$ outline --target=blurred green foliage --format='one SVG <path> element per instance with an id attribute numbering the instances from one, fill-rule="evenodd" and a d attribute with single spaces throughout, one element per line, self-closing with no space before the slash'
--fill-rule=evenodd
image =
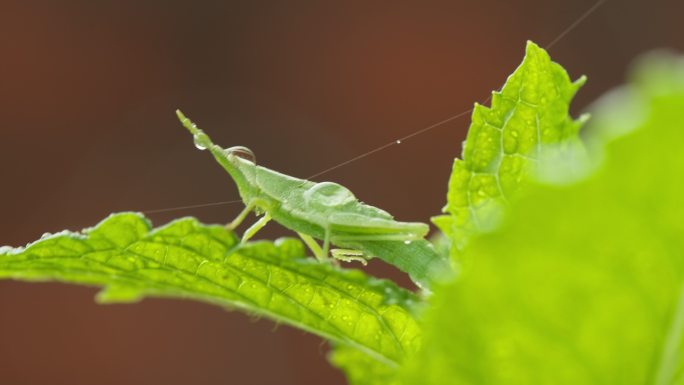
<path id="1" fill-rule="evenodd" d="M 584 179 L 570 185 L 538 184 L 527 189 L 523 197 L 513 203 L 500 228 L 476 238 L 466 251 L 469 262 L 460 279 L 437 290 L 425 320 L 426 339 L 421 353 L 409 361 L 404 373 L 405 384 L 682 384 L 684 320 L 684 158 L 680 148 L 684 140 L 684 59 L 665 55 L 655 55 L 643 60 L 632 76 L 631 83 L 600 100 L 591 111 L 596 115 L 590 130 L 589 146 L 595 163 Z"/>

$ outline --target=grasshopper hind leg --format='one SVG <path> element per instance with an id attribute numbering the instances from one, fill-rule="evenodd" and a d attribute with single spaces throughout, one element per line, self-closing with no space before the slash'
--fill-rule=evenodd
<path id="1" fill-rule="evenodd" d="M 321 248 L 314 238 L 309 235 L 298 232 L 298 234 L 309 248 L 311 249 L 315 257 L 320 261 L 329 261 L 328 257 L 330 250 L 330 238 L 331 238 L 329 229 L 325 229 L 325 233 L 323 243 L 323 247 Z"/>
<path id="2" fill-rule="evenodd" d="M 332 257 L 334 262 L 339 261 L 349 262 L 356 261 L 360 262 L 365 266 L 367 263 L 367 259 L 364 255 L 364 253 L 358 250 L 346 249 L 334 249 L 328 250 L 330 244 L 329 237 L 326 244 L 325 239 L 323 249 L 314 238 L 306 234 L 301 233 L 297 233 L 304 242 L 311 250 L 316 258 L 320 261 L 329 261 L 328 251 Z"/>
<path id="3" fill-rule="evenodd" d="M 316 258 L 320 261 L 326 261 L 328 258 L 327 253 L 323 251 L 323 250 L 319 245 L 314 238 L 308 235 L 303 233 L 297 232 L 297 233 L 303 241 L 311 250 Z"/>

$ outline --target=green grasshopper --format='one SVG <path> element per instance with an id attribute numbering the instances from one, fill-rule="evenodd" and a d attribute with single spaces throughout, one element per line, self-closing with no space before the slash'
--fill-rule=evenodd
<path id="1" fill-rule="evenodd" d="M 238 227 L 251 211 L 264 215 L 245 231 L 241 241 L 246 241 L 252 237 L 271 220 L 275 221 L 296 232 L 319 260 L 327 262 L 329 252 L 334 258 L 346 261 L 357 260 L 365 263 L 368 258 L 377 257 L 397 267 L 408 274 L 417 285 L 424 288 L 436 279 L 450 274 L 451 268 L 447 259 L 437 253 L 432 245 L 423 238 L 429 231 L 428 225 L 423 223 L 395 221 L 389 213 L 358 201 L 349 189 L 331 182 L 318 183 L 285 175 L 256 164 L 253 154 L 246 147 L 235 147 L 224 149 L 214 144 L 208 136 L 178 110 L 177 115 L 181 122 L 193 135 L 196 146 L 201 149 L 208 149 L 236 183 L 245 208 L 227 227 L 230 231 Z M 322 248 L 315 239 L 323 240 Z M 330 245 L 341 247 L 331 251 Z"/>

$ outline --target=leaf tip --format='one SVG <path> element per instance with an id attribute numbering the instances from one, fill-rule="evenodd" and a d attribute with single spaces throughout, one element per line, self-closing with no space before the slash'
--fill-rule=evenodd
<path id="1" fill-rule="evenodd" d="M 583 125 L 588 121 L 590 120 L 592 116 L 591 113 L 583 113 L 576 120 L 578 124 Z"/>
<path id="2" fill-rule="evenodd" d="M 540 47 L 535 43 L 531 40 L 527 40 L 526 43 L 526 50 L 530 51 L 528 50 L 540 49 Z"/>
<path id="3" fill-rule="evenodd" d="M 586 75 L 581 75 L 574 83 L 574 85 L 578 87 L 578 88 L 582 86 L 586 83 L 588 79 Z"/>
<path id="4" fill-rule="evenodd" d="M 531 56 L 539 54 L 543 54 L 548 56 L 547 52 L 537 44 L 531 40 L 527 40 L 526 42 L 526 46 L 525 50 L 526 56 Z"/>
<path id="5" fill-rule="evenodd" d="M 117 285 L 116 284 L 107 286 L 97 293 L 94 300 L 99 304 L 124 304 L 140 302 L 144 298 L 144 293 L 139 289 L 122 285 Z"/>

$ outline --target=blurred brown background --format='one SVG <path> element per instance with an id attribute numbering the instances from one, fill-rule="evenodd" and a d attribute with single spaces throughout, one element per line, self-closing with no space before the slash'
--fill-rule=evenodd
<path id="1" fill-rule="evenodd" d="M 47 231 L 76 230 L 95 224 L 110 212 L 164 208 L 236 199 L 234 184 L 207 153 L 198 152 L 175 118 L 174 109 L 180 107 L 223 146 L 246 145 L 256 152 L 259 163 L 299 177 L 306 177 L 462 111 L 500 85 L 521 60 L 527 38 L 546 46 L 593 4 L 593 0 L 456 1 L 262 2 L 118 1 L 0 1 L 0 110 L 2 114 L 0 164 L 0 245 L 23 245 Z M 286 327 L 203 304 L 168 300 L 147 300 L 135 305 L 97 306 L 93 301 L 94 289 L 54 284 L 29 284 L 0 281 L 0 384 L 343 384 L 345 378 L 325 362 L 326 346 L 317 338 Z M 627 64 L 639 53 L 658 47 L 684 48 L 684 1 L 610 0 L 553 47 L 550 55 L 568 69 L 573 78 L 586 73 L 590 80 L 577 97 L 576 113 L 606 90 L 622 81 Z M 320 177 L 345 184 L 365 202 L 379 205 L 403 220 L 427 221 L 442 208 L 452 158 L 458 155 L 469 120 L 466 116 Z M 229 221 L 241 208 L 240 204 L 149 214 L 157 225 L 188 214 L 214 224 Z M 289 233 L 273 224 L 260 236 L 273 237 Z M 376 264 L 370 268 L 378 274 L 406 279 Z"/>

